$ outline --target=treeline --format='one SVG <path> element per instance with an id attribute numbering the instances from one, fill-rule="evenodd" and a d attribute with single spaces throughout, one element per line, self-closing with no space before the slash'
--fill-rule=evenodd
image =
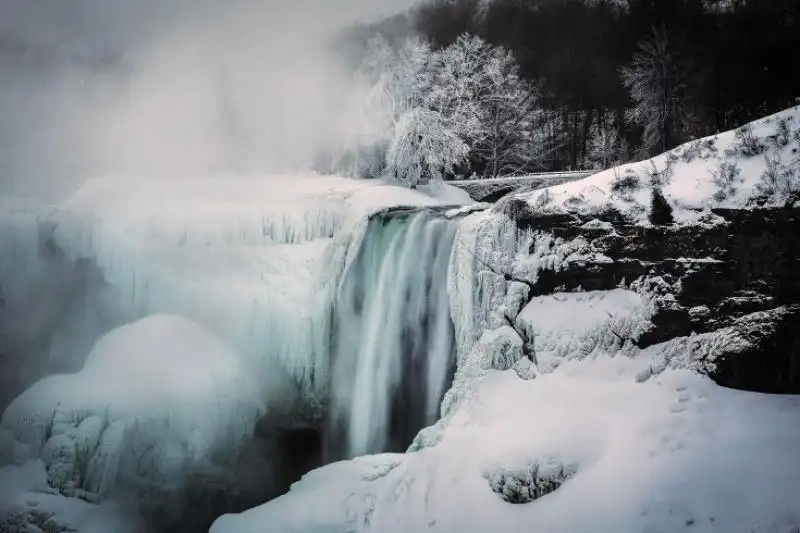
<path id="1" fill-rule="evenodd" d="M 546 167 L 553 170 L 605 165 L 661 152 L 689 139 L 729 129 L 795 104 L 800 93 L 800 0 L 490 0 L 430 0 L 412 13 L 411 26 L 437 49 L 452 45 L 464 33 L 479 36 L 490 44 L 509 50 L 518 63 L 519 73 L 536 91 L 537 104 L 549 117 L 545 154 L 549 154 Z"/>

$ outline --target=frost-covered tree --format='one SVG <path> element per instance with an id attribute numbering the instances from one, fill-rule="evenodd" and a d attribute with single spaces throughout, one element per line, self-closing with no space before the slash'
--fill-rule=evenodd
<path id="1" fill-rule="evenodd" d="M 394 136 L 387 155 L 387 170 L 389 175 L 413 188 L 429 179 L 443 179 L 467 155 L 469 148 L 448 126 L 446 119 L 439 112 L 419 108 L 410 110 L 401 116 L 394 131 Z"/>
<path id="2" fill-rule="evenodd" d="M 477 36 L 461 35 L 453 44 L 438 52 L 435 62 L 437 69 L 434 85 L 427 101 L 430 108 L 439 111 L 450 123 L 453 129 L 471 149 L 470 161 L 486 177 L 495 177 L 502 174 L 515 174 L 531 168 L 540 157 L 541 153 L 537 130 L 536 90 L 521 77 L 514 57 L 505 49 L 492 46 Z"/>
<path id="3" fill-rule="evenodd" d="M 665 29 L 653 29 L 649 37 L 639 43 L 639 51 L 634 54 L 631 64 L 621 69 L 622 83 L 629 92 L 635 106 L 627 114 L 630 121 L 643 129 L 642 140 L 642 150 L 649 154 L 653 152 L 664 152 L 682 140 L 691 121 L 691 114 L 689 89 L 690 67 L 688 60 L 681 55 Z"/>
<path id="4" fill-rule="evenodd" d="M 485 161 L 483 176 L 489 178 L 505 175 L 518 174 L 532 169 L 542 157 L 544 141 L 544 134 L 538 127 L 540 113 L 536 107 L 539 92 L 519 76 L 519 69 L 513 56 L 503 48 L 495 48 L 491 53 L 485 66 L 482 81 L 484 85 L 481 97 L 481 134 L 474 147 L 475 152 Z"/>
<path id="5" fill-rule="evenodd" d="M 502 48 L 495 48 L 476 36 L 462 35 L 454 44 L 435 52 L 427 42 L 417 39 L 408 39 L 395 49 L 382 37 L 369 41 L 366 56 L 356 75 L 364 94 L 356 95 L 360 102 L 352 118 L 356 126 L 344 140 L 344 147 L 332 166 L 352 175 L 373 176 L 388 174 L 414 186 L 420 180 L 450 177 L 458 171 L 472 170 L 486 177 L 519 173 L 532 167 L 539 159 L 541 154 L 537 122 L 536 91 L 521 78 L 514 57 Z"/>
<path id="6" fill-rule="evenodd" d="M 380 36 L 374 36 L 368 43 L 364 59 L 355 74 L 354 93 L 351 98 L 356 102 L 350 120 L 350 125 L 333 157 L 324 161 L 333 160 L 329 166 L 336 171 L 361 177 L 376 177 L 386 173 L 387 151 L 395 136 L 395 132 L 402 117 L 411 110 L 425 108 L 425 96 L 430 90 L 432 71 L 430 64 L 432 53 L 428 44 L 420 39 L 406 39 L 397 50 L 391 46 L 387 40 Z"/>

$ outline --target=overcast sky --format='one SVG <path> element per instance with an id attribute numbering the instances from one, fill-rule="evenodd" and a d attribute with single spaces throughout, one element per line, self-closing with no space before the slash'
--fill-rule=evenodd
<path id="1" fill-rule="evenodd" d="M 0 0 L 0 194 L 63 197 L 88 177 L 114 174 L 184 176 L 228 171 L 253 172 L 287 171 L 303 165 L 326 140 L 337 137 L 342 122 L 340 97 L 351 92 L 324 39 L 334 30 L 353 22 L 375 20 L 409 8 L 411 0 Z"/>

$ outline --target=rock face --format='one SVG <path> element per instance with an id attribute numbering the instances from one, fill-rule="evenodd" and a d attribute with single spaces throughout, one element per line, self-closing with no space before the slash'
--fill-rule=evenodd
<path id="1" fill-rule="evenodd" d="M 738 342 L 726 342 L 709 353 L 715 364 L 708 365 L 707 372 L 718 384 L 738 389 L 769 393 L 800 393 L 800 337 L 796 334 L 800 319 L 800 210 L 796 207 L 713 210 L 701 223 L 689 226 L 643 226 L 630 223 L 616 211 L 610 210 L 592 216 L 573 214 L 541 215 L 523 201 L 512 197 L 496 205 L 494 209 L 510 217 L 521 230 L 529 229 L 545 232 L 564 239 L 583 238 L 602 261 L 584 261 L 571 264 L 566 269 L 541 271 L 531 296 L 567 291 L 610 290 L 637 281 L 653 297 L 652 327 L 635 341 L 642 348 L 693 335 L 720 332 L 736 336 Z"/>

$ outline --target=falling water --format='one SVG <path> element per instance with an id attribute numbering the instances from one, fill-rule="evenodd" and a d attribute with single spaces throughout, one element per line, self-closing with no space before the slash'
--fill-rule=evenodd
<path id="1" fill-rule="evenodd" d="M 373 217 L 357 257 L 345 275 L 335 309 L 335 337 L 332 380 L 332 430 L 339 455 L 346 457 L 389 451 L 404 451 L 418 430 L 436 421 L 442 396 L 452 375 L 454 360 L 454 336 L 447 291 L 448 262 L 456 231 L 454 223 L 427 211 L 397 211 Z"/>

